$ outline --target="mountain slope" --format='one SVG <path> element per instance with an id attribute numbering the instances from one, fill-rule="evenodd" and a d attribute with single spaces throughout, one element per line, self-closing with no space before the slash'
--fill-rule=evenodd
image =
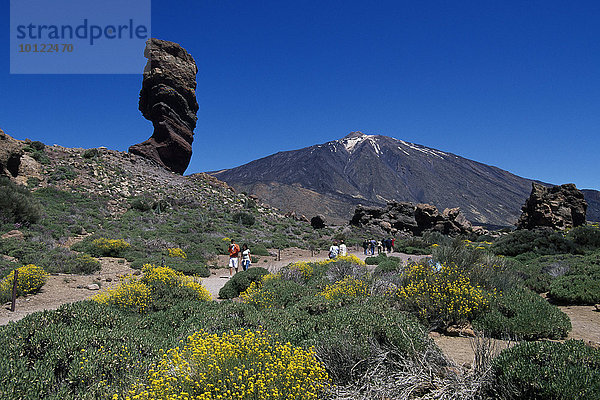
<path id="1" fill-rule="evenodd" d="M 531 191 L 531 180 L 519 177 L 506 171 L 449 153 L 385 136 L 363 134 L 359 132 L 354 132 L 342 139 L 293 151 L 280 152 L 235 168 L 210 173 L 238 190 L 258 195 L 270 204 L 285 211 L 294 211 L 307 215 L 323 213 L 335 221 L 347 221 L 357 204 L 384 204 L 390 200 L 431 203 L 442 209 L 459 206 L 469 219 L 478 223 L 497 225 L 513 225 L 520 214 L 520 208 Z M 599 192 L 589 190 L 587 195 L 593 196 Z"/>

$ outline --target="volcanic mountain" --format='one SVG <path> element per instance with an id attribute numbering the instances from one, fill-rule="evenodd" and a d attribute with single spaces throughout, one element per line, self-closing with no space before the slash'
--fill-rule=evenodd
<path id="1" fill-rule="evenodd" d="M 389 137 L 354 132 L 343 138 L 297 150 L 280 152 L 235 168 L 210 173 L 240 191 L 256 195 L 271 205 L 285 211 L 291 211 L 308 216 L 323 214 L 333 222 L 348 222 L 357 204 L 370 205 L 382 205 L 391 200 L 433 204 L 440 209 L 459 206 L 468 219 L 479 224 L 505 226 L 514 225 L 520 214 L 520 209 L 531 192 L 532 180 L 520 177 L 499 168 L 474 161 L 449 153 Z M 588 190 L 585 197 L 593 200 L 590 204 L 589 215 L 598 216 L 598 191 Z"/>

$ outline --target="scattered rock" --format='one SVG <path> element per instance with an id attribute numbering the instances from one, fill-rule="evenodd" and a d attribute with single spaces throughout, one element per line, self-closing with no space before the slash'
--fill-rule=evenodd
<path id="1" fill-rule="evenodd" d="M 99 290 L 100 288 L 100 286 L 98 284 L 94 283 L 92 284 L 90 284 L 86 286 L 87 289 L 92 291 Z"/>
<path id="2" fill-rule="evenodd" d="M 142 88 L 140 93 L 139 108 L 145 118 L 153 122 L 154 130 L 153 135 L 145 142 L 134 145 L 129 148 L 129 152 L 151 159 L 172 171 L 181 174 L 186 170 L 191 158 L 192 153 L 193 131 L 196 126 L 198 106 L 195 95 L 197 66 L 192 56 L 177 43 L 152 38 L 148 40 L 144 54 L 148 61 L 144 70 Z"/>
<path id="3" fill-rule="evenodd" d="M 104 280 L 107 282 L 112 282 L 112 278 L 108 277 Z"/>
<path id="4" fill-rule="evenodd" d="M 445 209 L 441 214 L 436 207 L 430 204 L 416 204 L 408 202 L 389 202 L 386 207 L 368 207 L 360 205 L 356 207 L 354 215 L 349 224 L 379 230 L 387 234 L 395 234 L 399 232 L 405 232 L 420 236 L 424 231 L 437 231 L 445 234 L 454 235 L 470 233 L 473 229 L 471 224 L 457 208 Z"/>
<path id="5" fill-rule="evenodd" d="M 24 240 L 24 235 L 21 231 L 17 230 L 12 230 L 6 233 L 1 236 L 2 239 L 7 239 Z"/>
<path id="6" fill-rule="evenodd" d="M 319 215 L 312 217 L 310 221 L 311 225 L 314 229 L 321 229 L 325 227 L 326 225 L 325 218 L 324 216 L 319 214 Z"/>
<path id="7" fill-rule="evenodd" d="M 595 307 L 595 311 L 600 311 L 600 304 L 596 304 Z"/>
<path id="8" fill-rule="evenodd" d="M 522 213 L 517 223 L 517 229 L 531 229 L 547 227 L 557 230 L 564 230 L 585 224 L 586 220 L 587 203 L 582 192 L 576 188 L 575 184 L 566 184 L 559 186 L 547 187 L 537 183 L 532 183 L 532 190 L 530 196 L 526 201 L 522 208 Z"/>
<path id="9" fill-rule="evenodd" d="M 469 326 L 464 327 L 452 325 L 452 326 L 447 327 L 445 330 L 445 334 L 449 336 L 471 337 L 475 337 L 475 334 L 472 328 Z"/>
<path id="10" fill-rule="evenodd" d="M 19 260 L 16 258 L 11 256 L 5 255 L 3 255 L 1 256 L 3 260 L 10 262 L 16 262 Z"/>

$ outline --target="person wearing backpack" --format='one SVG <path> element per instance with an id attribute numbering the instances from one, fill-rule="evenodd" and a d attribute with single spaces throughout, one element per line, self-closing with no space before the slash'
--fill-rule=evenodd
<path id="1" fill-rule="evenodd" d="M 239 262 L 240 254 L 240 247 L 235 243 L 234 239 L 231 239 L 231 243 L 229 247 L 229 263 L 230 277 L 233 275 L 232 271 L 235 267 L 236 274 L 238 271 Z"/>
<path id="2" fill-rule="evenodd" d="M 336 259 L 339 253 L 339 248 L 336 242 L 333 242 L 333 243 L 329 250 L 329 258 L 331 259 Z"/>

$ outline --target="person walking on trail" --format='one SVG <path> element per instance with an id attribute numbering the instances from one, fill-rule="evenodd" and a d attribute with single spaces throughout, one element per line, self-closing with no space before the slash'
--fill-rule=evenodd
<path id="1" fill-rule="evenodd" d="M 251 264 L 251 260 L 250 251 L 247 244 L 242 245 L 242 260 L 241 260 L 243 271 L 247 271 Z"/>
<path id="2" fill-rule="evenodd" d="M 378 240 L 377 243 L 377 249 L 378 255 L 382 253 L 383 249 L 382 241 L 380 240 Z"/>
<path id="3" fill-rule="evenodd" d="M 376 241 L 373 239 L 371 239 L 370 242 L 370 251 L 371 255 L 374 255 L 375 250 L 376 246 Z"/>
<path id="4" fill-rule="evenodd" d="M 235 243 L 234 239 L 231 239 L 231 243 L 229 247 L 229 262 L 230 278 L 233 274 L 232 270 L 235 269 L 236 274 L 238 271 L 239 262 L 240 254 L 240 247 Z"/>
<path id="5" fill-rule="evenodd" d="M 397 239 L 393 238 L 391 240 L 391 251 L 394 252 L 395 252 L 395 240 Z"/>
<path id="6" fill-rule="evenodd" d="M 332 259 L 336 259 L 339 254 L 340 249 L 336 242 L 333 242 L 333 243 L 329 250 L 329 258 Z"/>
<path id="7" fill-rule="evenodd" d="M 344 242 L 344 240 L 341 240 L 341 242 L 339 246 L 339 255 L 345 257 L 347 254 L 347 247 Z"/>
<path id="8" fill-rule="evenodd" d="M 369 244 L 368 240 L 365 239 L 363 242 L 362 247 L 363 245 L 364 254 L 367 255 L 368 253 Z"/>

